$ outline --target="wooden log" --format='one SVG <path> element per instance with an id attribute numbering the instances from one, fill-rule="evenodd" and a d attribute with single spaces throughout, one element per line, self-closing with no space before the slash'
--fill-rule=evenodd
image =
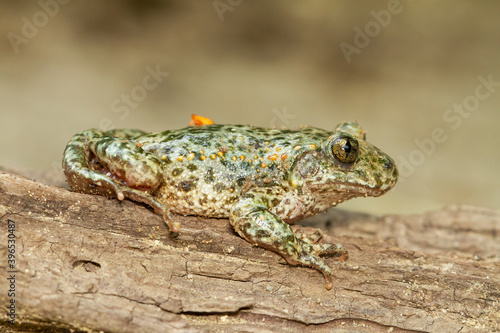
<path id="1" fill-rule="evenodd" d="M 174 216 L 183 226 L 176 238 L 170 234 L 161 217 L 143 205 L 127 201 L 110 200 L 103 197 L 73 193 L 65 189 L 41 184 L 14 174 L 2 172 L 0 176 L 0 211 L 2 230 L 0 234 L 0 288 L 1 320 L 4 330 L 33 330 L 43 328 L 57 333 L 67 330 L 121 332 L 269 331 L 293 332 L 297 331 L 324 332 L 342 328 L 344 332 L 479 332 L 500 331 L 500 212 L 477 207 L 453 206 L 425 214 L 377 217 L 347 212 L 336 209 L 303 222 L 299 228 L 309 231 L 319 228 L 327 231 L 326 240 L 344 244 L 350 250 L 350 258 L 345 264 L 327 258 L 336 275 L 334 288 L 327 292 L 322 274 L 311 268 L 288 265 L 279 255 L 251 245 L 236 235 L 227 220 Z M 15 265 L 9 268 L 8 261 L 8 239 L 15 239 Z M 15 323 L 11 325 L 9 305 L 15 300 Z M 13 288 L 16 296 L 8 297 L 8 290 Z"/>

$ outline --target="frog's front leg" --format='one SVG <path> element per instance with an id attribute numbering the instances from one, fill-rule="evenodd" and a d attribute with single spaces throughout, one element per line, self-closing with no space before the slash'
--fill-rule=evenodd
<path id="1" fill-rule="evenodd" d="M 103 132 L 95 129 L 91 129 L 76 134 L 67 145 L 63 158 L 63 168 L 69 185 L 74 191 L 83 193 L 104 195 L 110 197 L 116 196 L 120 200 L 128 199 L 144 203 L 154 208 L 156 212 L 161 213 L 172 231 L 177 232 L 180 228 L 180 224 L 171 222 L 170 213 L 167 207 L 150 194 L 160 185 L 162 180 L 161 163 L 157 157 L 144 151 L 129 139 L 145 133 L 141 131 L 131 130 L 122 131 L 118 130 Z"/>
<path id="2" fill-rule="evenodd" d="M 319 240 L 319 237 L 302 237 L 298 238 L 289 225 L 276 215 L 269 210 L 269 204 L 270 200 L 265 193 L 259 193 L 259 190 L 254 190 L 246 193 L 242 197 L 232 208 L 230 214 L 230 221 L 237 233 L 242 237 L 251 243 L 276 252 L 284 257 L 288 263 L 295 265 L 301 265 L 314 268 L 322 272 L 326 280 L 326 288 L 330 290 L 333 286 L 333 274 L 330 267 L 325 264 L 319 255 L 338 256 L 342 262 L 347 259 L 348 251 L 340 244 L 315 243 Z"/>

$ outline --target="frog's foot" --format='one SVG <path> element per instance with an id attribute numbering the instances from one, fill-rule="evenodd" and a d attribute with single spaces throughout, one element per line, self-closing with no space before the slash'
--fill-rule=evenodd
<path id="1" fill-rule="evenodd" d="M 318 256 L 337 257 L 339 261 L 343 262 L 348 259 L 348 251 L 343 245 L 339 244 L 325 243 L 319 244 L 304 244 L 303 247 L 309 247 L 307 251 L 314 254 Z"/>
<path id="2" fill-rule="evenodd" d="M 293 230 L 298 240 L 304 243 L 303 247 L 309 246 L 309 249 L 307 251 L 319 256 L 339 257 L 339 261 L 343 262 L 348 259 L 348 251 L 343 245 L 339 244 L 324 243 L 320 242 L 324 234 L 323 230 L 312 228 L 305 228 L 297 226 L 293 227 L 292 225 L 292 230 Z"/>
<path id="3" fill-rule="evenodd" d="M 333 274 L 331 268 L 325 264 L 320 255 L 337 255 L 343 258 L 347 258 L 347 250 L 340 245 L 336 244 L 309 244 L 297 238 L 291 227 L 276 215 L 267 210 L 266 206 L 261 203 L 267 200 L 259 200 L 259 195 L 251 194 L 246 194 L 242 200 L 235 204 L 230 213 L 230 221 L 237 233 L 251 243 L 271 250 L 283 256 L 289 264 L 306 266 L 314 268 L 323 273 L 326 280 L 326 288 L 330 290 L 333 286 Z"/>
<path id="4" fill-rule="evenodd" d="M 147 193 L 146 192 L 130 188 L 122 188 L 121 191 L 125 198 L 129 199 L 134 201 L 141 202 L 153 208 L 155 212 L 161 214 L 165 222 L 168 226 L 171 231 L 175 233 L 179 232 L 181 228 L 181 224 L 178 222 L 172 222 L 172 215 L 168 207 L 160 202 L 152 196 Z M 124 199 L 121 199 L 118 197 L 119 201 Z"/>

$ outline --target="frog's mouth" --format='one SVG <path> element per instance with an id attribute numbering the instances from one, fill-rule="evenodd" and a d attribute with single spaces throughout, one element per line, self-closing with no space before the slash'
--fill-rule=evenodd
<path id="1" fill-rule="evenodd" d="M 312 193 L 315 193 L 321 200 L 335 205 L 350 199 L 358 197 L 377 197 L 384 194 L 394 186 L 395 182 L 385 183 L 375 186 L 348 183 L 336 181 L 331 181 L 326 184 L 320 185 L 310 185 L 309 187 Z"/>
<path id="2" fill-rule="evenodd" d="M 343 184 L 337 185 L 341 190 L 338 192 L 343 193 L 353 193 L 357 197 L 365 196 L 376 197 L 380 196 L 386 193 L 393 186 L 387 187 L 371 187 L 368 185 L 363 185 Z"/>

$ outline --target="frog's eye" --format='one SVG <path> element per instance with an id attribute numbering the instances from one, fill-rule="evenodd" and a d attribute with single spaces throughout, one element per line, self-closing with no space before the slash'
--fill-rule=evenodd
<path id="1" fill-rule="evenodd" d="M 345 135 L 337 138 L 331 143 L 331 148 L 333 155 L 335 159 L 342 163 L 351 164 L 355 162 L 358 156 L 359 149 L 358 148 L 358 143 L 356 139 L 349 135 Z"/>

